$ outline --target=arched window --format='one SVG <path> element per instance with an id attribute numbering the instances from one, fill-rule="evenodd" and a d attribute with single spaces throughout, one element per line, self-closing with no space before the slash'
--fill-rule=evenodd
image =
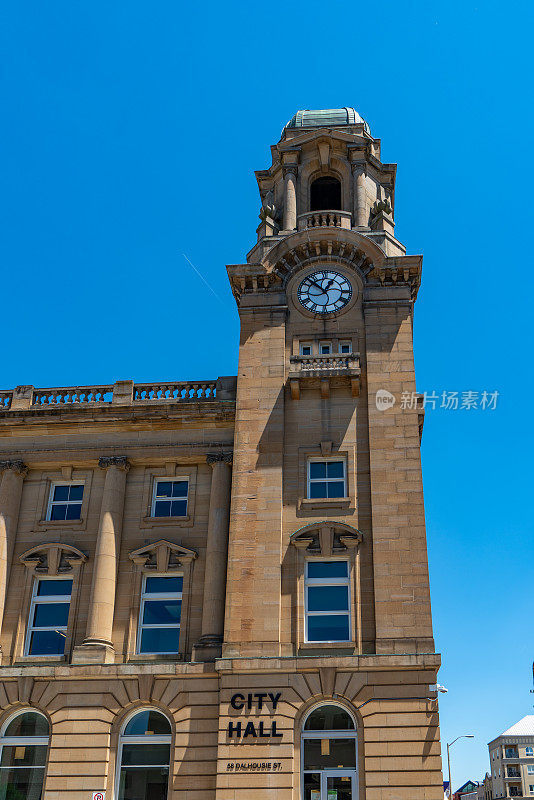
<path id="1" fill-rule="evenodd" d="M 342 210 L 341 199 L 341 182 L 334 177 L 327 176 L 318 178 L 312 182 L 310 192 L 310 211 L 329 210 Z"/>
<path id="2" fill-rule="evenodd" d="M 302 735 L 302 752 L 303 796 L 304 800 L 329 800 L 334 797 L 338 800 L 357 800 L 357 735 L 354 720 L 343 707 L 332 704 L 327 704 L 314 709 L 305 720 Z"/>
<path id="3" fill-rule="evenodd" d="M 26 800 L 38 800 L 42 797 L 49 739 L 49 725 L 45 715 L 32 711 L 23 711 L 10 718 L 3 726 L 0 738 L 0 800 L 17 800 L 22 797 Z"/>
<path id="4" fill-rule="evenodd" d="M 171 736 L 171 728 L 169 720 L 160 712 L 152 709 L 142 709 L 127 720 L 120 735 L 118 757 L 118 788 L 116 794 L 118 800 L 166 800 L 168 794 Z"/>

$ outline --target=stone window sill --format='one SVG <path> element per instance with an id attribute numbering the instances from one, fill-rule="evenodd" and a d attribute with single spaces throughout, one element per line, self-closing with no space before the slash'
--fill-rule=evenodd
<path id="1" fill-rule="evenodd" d="M 65 663 L 67 659 L 65 655 L 61 656 L 55 655 L 23 655 L 25 656 L 20 656 L 14 659 L 14 664 L 33 664 L 37 665 L 60 664 Z"/>
<path id="2" fill-rule="evenodd" d="M 39 530 L 52 529 L 81 529 L 85 527 L 85 519 L 76 519 L 74 520 L 38 520 L 37 526 Z"/>
<path id="3" fill-rule="evenodd" d="M 139 654 L 135 653 L 128 656 L 128 662 L 140 663 L 177 662 L 182 662 L 185 660 L 183 654 Z"/>
<path id="4" fill-rule="evenodd" d="M 141 527 L 145 528 L 156 527 L 162 527 L 177 526 L 181 527 L 194 525 L 191 518 L 188 514 L 187 516 L 169 517 L 157 517 L 145 516 L 142 520 Z"/>
<path id="5" fill-rule="evenodd" d="M 357 646 L 355 642 L 312 642 L 308 643 L 301 643 L 298 649 L 299 654 L 305 655 L 316 654 L 314 653 L 320 654 L 326 651 L 336 651 L 348 655 L 353 654 Z"/>
<path id="6" fill-rule="evenodd" d="M 350 507 L 351 501 L 350 496 L 345 498 L 304 498 L 300 500 L 300 506 L 302 510 L 325 509 L 345 509 Z"/>

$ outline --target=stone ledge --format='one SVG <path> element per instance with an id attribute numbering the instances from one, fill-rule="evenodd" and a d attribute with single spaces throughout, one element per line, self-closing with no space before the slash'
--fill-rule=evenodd
<path id="1" fill-rule="evenodd" d="M 97 679 L 104 678 L 135 679 L 140 675 L 146 674 L 164 677 L 181 676 L 201 677 L 207 674 L 257 672 L 300 672 L 314 670 L 324 667 L 332 667 L 341 671 L 386 671 L 402 669 L 409 670 L 429 669 L 438 670 L 441 664 L 441 657 L 439 653 L 400 654 L 341 656 L 324 655 L 320 656 L 315 655 L 294 657 L 224 658 L 217 659 L 213 662 L 195 662 L 103 664 L 63 664 L 59 665 L 19 664 L 11 666 L 0 666 L 0 679 L 24 677 L 30 676 L 45 679 Z"/>
<path id="2" fill-rule="evenodd" d="M 394 669 L 438 669 L 441 665 L 441 657 L 440 653 L 402 654 L 379 654 L 344 656 L 334 656 L 326 653 L 322 656 L 313 655 L 307 656 L 287 657 L 235 657 L 218 659 L 215 663 L 216 670 L 220 672 L 263 672 L 268 671 L 297 672 L 324 667 L 333 667 L 339 670 L 368 671 L 386 671 Z"/>

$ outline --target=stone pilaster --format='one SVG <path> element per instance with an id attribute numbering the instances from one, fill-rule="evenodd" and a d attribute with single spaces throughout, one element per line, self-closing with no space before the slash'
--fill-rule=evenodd
<path id="1" fill-rule="evenodd" d="M 409 397 L 416 391 L 413 355 L 412 328 L 412 304 L 409 287 L 400 287 L 393 290 L 367 289 L 365 306 L 369 439 L 376 639 L 376 653 L 434 653 L 431 615 L 418 422 L 418 409 L 402 408 L 401 398 L 404 391 Z M 392 394 L 395 402 L 385 409 L 377 401 L 377 393 L 380 389 Z"/>
<path id="2" fill-rule="evenodd" d="M 195 647 L 194 660 L 211 660 L 220 656 L 224 630 L 224 614 L 230 504 L 231 474 L 232 453 L 220 453 L 208 454 L 206 462 L 212 466 L 212 480 L 211 485 L 204 585 L 201 638 Z"/>
<path id="3" fill-rule="evenodd" d="M 226 604 L 223 657 L 277 657 L 280 653 L 281 562 L 282 558 L 282 475 L 284 444 L 284 386 L 286 362 L 286 345 L 285 338 L 286 308 L 267 308 L 250 312 L 241 307 L 241 333 L 236 408 Z"/>
<path id="4" fill-rule="evenodd" d="M 7 585 L 16 535 L 21 498 L 24 478 L 27 472 L 27 466 L 20 460 L 0 461 L 0 472 L 1 476 L 0 483 L 0 631 L 3 620 Z"/>
<path id="5" fill-rule="evenodd" d="M 110 663 L 114 661 L 112 638 L 117 571 L 121 540 L 126 477 L 129 466 L 126 456 L 101 457 L 98 464 L 106 472 L 93 570 L 93 575 L 86 635 L 83 644 L 75 649 L 73 655 L 73 663 L 98 662 Z"/>

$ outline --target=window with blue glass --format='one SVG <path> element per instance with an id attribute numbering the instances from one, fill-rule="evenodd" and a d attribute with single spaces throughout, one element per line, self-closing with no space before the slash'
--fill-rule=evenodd
<path id="1" fill-rule="evenodd" d="M 172 480 L 156 480 L 154 483 L 154 490 L 152 508 L 152 516 L 161 518 L 170 517 L 181 517 L 187 515 L 188 493 L 189 484 L 187 479 L 182 479 Z"/>
<path id="2" fill-rule="evenodd" d="M 351 640 L 350 609 L 350 581 L 349 563 L 345 560 L 316 560 L 306 562 L 305 589 L 306 642 L 346 642 Z"/>
<path id="3" fill-rule="evenodd" d="M 119 749 L 117 763 L 117 781 L 115 795 L 119 800 L 166 800 L 168 794 L 171 748 L 171 726 L 169 720 L 160 712 L 154 709 L 144 709 L 135 713 L 126 723 L 119 738 Z"/>
<path id="4" fill-rule="evenodd" d="M 143 580 L 138 637 L 138 652 L 148 654 L 179 654 L 180 623 L 181 615 L 183 583 L 183 576 L 176 575 L 168 576 L 145 575 Z"/>
<path id="5" fill-rule="evenodd" d="M 347 496 L 346 491 L 346 463 L 344 459 L 340 458 L 335 458 L 331 459 L 310 459 L 308 462 L 308 498 L 312 499 L 337 498 L 343 498 Z"/>
<path id="6" fill-rule="evenodd" d="M 29 621 L 25 651 L 27 655 L 64 655 L 65 647 L 72 590 L 72 579 L 47 579 L 43 578 L 35 581 L 33 587 Z"/>
<path id="7" fill-rule="evenodd" d="M 61 483 L 52 485 L 50 495 L 47 516 L 48 520 L 59 521 L 79 520 L 81 517 L 81 513 L 83 497 L 84 485 L 77 483 Z"/>
<path id="8" fill-rule="evenodd" d="M 49 742 L 49 727 L 47 719 L 40 713 L 29 710 L 20 710 L 7 720 L 2 727 L 0 738 L 0 800 L 38 800 L 42 799 Z"/>

